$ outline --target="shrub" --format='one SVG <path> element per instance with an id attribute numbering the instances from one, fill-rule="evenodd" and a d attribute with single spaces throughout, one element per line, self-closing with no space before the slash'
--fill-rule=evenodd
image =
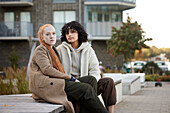
<path id="1" fill-rule="evenodd" d="M 161 81 L 170 81 L 170 75 L 166 76 L 167 75 L 159 77 L 161 78 Z"/>
<path id="2" fill-rule="evenodd" d="M 110 69 L 106 68 L 104 72 L 105 73 L 125 73 L 125 71 L 121 70 L 114 69 Z"/>
<path id="3" fill-rule="evenodd" d="M 0 94 L 3 95 L 13 94 L 17 94 L 20 93 L 18 94 L 30 93 L 28 86 L 28 81 L 26 79 L 26 68 L 16 68 L 15 70 L 11 67 L 9 67 L 3 70 L 6 74 L 6 78 L 5 79 L 1 78 L 0 79 Z"/>
<path id="4" fill-rule="evenodd" d="M 160 76 L 156 74 L 153 74 L 149 75 L 145 75 L 145 80 L 148 81 L 155 81 L 160 78 Z"/>
<path id="5" fill-rule="evenodd" d="M 170 71 L 166 71 L 165 74 L 166 75 L 170 75 Z"/>
<path id="6" fill-rule="evenodd" d="M 14 94 L 13 93 L 13 91 L 14 87 L 12 83 L 12 79 L 10 78 L 7 79 L 9 80 L 3 80 L 2 76 L 1 78 L 0 76 L 0 95 Z"/>
<path id="7" fill-rule="evenodd" d="M 170 81 L 170 75 L 166 76 L 167 75 L 161 76 L 157 74 L 153 74 L 151 75 L 145 75 L 145 80 L 148 81 L 157 81 L 157 79 L 161 79 L 161 81 Z"/>

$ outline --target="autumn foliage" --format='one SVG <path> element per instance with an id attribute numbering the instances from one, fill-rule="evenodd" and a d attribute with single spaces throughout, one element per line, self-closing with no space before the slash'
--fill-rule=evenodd
<path id="1" fill-rule="evenodd" d="M 119 29 L 112 27 L 112 35 L 111 39 L 107 41 L 107 48 L 111 55 L 115 57 L 117 57 L 119 55 L 124 55 L 124 60 L 127 61 L 132 58 L 134 57 L 135 50 L 139 50 L 139 51 L 143 48 L 147 48 L 149 47 L 145 44 L 143 44 L 147 41 L 153 40 L 150 38 L 145 39 L 144 37 L 144 33 L 145 33 L 141 27 L 137 22 L 132 23 L 130 17 L 128 17 L 126 23 L 123 22 L 121 28 Z"/>

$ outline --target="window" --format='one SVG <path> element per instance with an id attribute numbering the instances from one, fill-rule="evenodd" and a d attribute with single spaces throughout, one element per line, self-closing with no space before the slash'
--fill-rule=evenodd
<path id="1" fill-rule="evenodd" d="M 5 12 L 4 15 L 4 21 L 9 30 L 14 30 L 14 12 Z"/>
<path id="2" fill-rule="evenodd" d="M 144 66 L 144 63 L 134 63 L 134 66 Z"/>
<path id="3" fill-rule="evenodd" d="M 75 11 L 54 11 L 53 14 L 53 24 L 56 30 L 57 37 L 58 36 L 62 35 L 61 34 L 60 29 L 61 31 L 61 29 L 64 25 L 64 24 L 69 22 L 72 21 L 76 20 L 76 15 Z"/>
<path id="4" fill-rule="evenodd" d="M 100 13 L 98 13 L 98 22 L 102 22 L 102 14 Z"/>
<path id="5" fill-rule="evenodd" d="M 31 35 L 29 31 L 32 30 L 30 28 L 31 26 L 30 21 L 31 23 L 30 12 L 21 12 L 20 17 L 21 15 L 21 20 L 20 18 L 21 22 L 21 27 L 20 25 L 21 31 L 21 36 L 26 36 Z"/>
<path id="6" fill-rule="evenodd" d="M 72 3 L 76 2 L 76 0 L 53 0 L 53 3 Z"/>
<path id="7" fill-rule="evenodd" d="M 109 14 L 104 14 L 104 21 L 107 22 L 109 21 Z"/>
<path id="8" fill-rule="evenodd" d="M 107 6 L 87 6 L 87 15 L 88 13 L 87 17 L 87 21 L 90 22 L 121 22 L 121 11 L 117 11 L 116 7 L 109 6 L 105 7 Z"/>
<path id="9" fill-rule="evenodd" d="M 88 22 L 91 22 L 92 20 L 92 13 L 90 12 L 88 12 Z"/>
<path id="10" fill-rule="evenodd" d="M 97 12 L 92 12 L 92 22 L 97 22 Z"/>
<path id="11" fill-rule="evenodd" d="M 121 21 L 121 14 L 116 12 L 115 12 L 113 13 L 112 14 L 112 22 L 117 22 Z"/>

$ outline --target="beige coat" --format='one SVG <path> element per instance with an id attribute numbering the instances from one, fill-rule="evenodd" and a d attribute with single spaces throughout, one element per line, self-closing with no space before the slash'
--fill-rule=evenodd
<path id="1" fill-rule="evenodd" d="M 36 99 L 38 98 L 43 99 L 48 102 L 59 104 L 63 104 L 66 108 L 68 112 L 69 113 L 74 113 L 74 110 L 71 102 L 68 101 L 67 98 L 66 94 L 64 90 L 65 86 L 65 80 L 63 79 L 68 79 L 68 75 L 60 72 L 54 68 L 53 69 L 52 60 L 50 54 L 47 48 L 41 44 L 41 45 L 38 46 L 35 51 L 31 62 L 29 68 L 29 88 L 32 93 L 33 93 L 33 98 Z"/>
<path id="2" fill-rule="evenodd" d="M 97 81 L 102 77 L 100 76 L 99 63 L 97 57 L 92 47 L 91 46 L 88 42 L 83 42 L 85 43 L 82 43 L 80 47 L 77 49 L 81 49 L 82 53 L 81 51 L 80 66 L 80 71 L 81 77 L 91 75 L 89 76 L 94 76 L 97 80 Z M 57 52 L 58 50 L 59 55 L 61 58 L 61 62 L 66 73 L 70 75 L 71 73 L 72 68 L 71 51 L 71 45 L 66 42 L 62 42 L 62 44 L 57 47 Z"/>

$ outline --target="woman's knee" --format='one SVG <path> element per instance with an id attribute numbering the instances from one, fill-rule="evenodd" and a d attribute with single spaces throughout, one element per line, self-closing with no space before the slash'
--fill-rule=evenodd
<path id="1" fill-rule="evenodd" d="M 90 80 L 91 82 L 92 80 L 92 82 L 97 84 L 97 82 L 96 78 L 92 76 L 88 76 Z"/>
<path id="2" fill-rule="evenodd" d="M 82 83 L 80 87 L 80 92 L 82 93 L 86 93 L 86 92 L 91 90 L 92 88 L 92 86 L 91 85 L 86 83 Z"/>
<path id="3" fill-rule="evenodd" d="M 103 78 L 99 80 L 101 83 L 105 83 L 114 84 L 114 80 L 111 78 Z"/>

